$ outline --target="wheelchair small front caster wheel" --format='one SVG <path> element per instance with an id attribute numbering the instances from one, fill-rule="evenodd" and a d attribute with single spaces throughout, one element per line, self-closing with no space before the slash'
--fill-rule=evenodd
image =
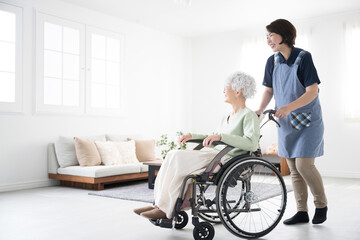
<path id="1" fill-rule="evenodd" d="M 212 240 L 215 234 L 215 230 L 211 223 L 205 222 L 201 222 L 200 225 L 204 231 L 205 232 L 201 232 L 199 229 L 195 228 L 194 228 L 193 232 L 193 236 L 195 240 Z"/>
<path id="2" fill-rule="evenodd" d="M 188 216 L 186 212 L 185 211 L 181 211 L 178 215 L 176 219 L 175 226 L 176 229 L 181 229 L 185 227 L 187 225 L 188 221 Z"/>

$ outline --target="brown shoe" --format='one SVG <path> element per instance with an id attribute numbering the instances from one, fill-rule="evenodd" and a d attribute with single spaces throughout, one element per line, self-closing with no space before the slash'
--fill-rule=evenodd
<path id="1" fill-rule="evenodd" d="M 138 208 L 133 210 L 135 214 L 136 213 L 138 215 L 139 215 L 144 212 L 149 211 L 154 209 L 154 207 L 152 206 L 145 206 L 147 207 Z"/>
<path id="2" fill-rule="evenodd" d="M 155 208 L 155 209 L 141 213 L 140 215 L 146 218 L 151 219 L 166 219 L 166 214 L 161 210 L 157 208 Z"/>

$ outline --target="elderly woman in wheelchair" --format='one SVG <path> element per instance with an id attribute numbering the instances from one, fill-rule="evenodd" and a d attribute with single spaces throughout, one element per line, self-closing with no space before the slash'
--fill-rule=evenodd
<path id="1" fill-rule="evenodd" d="M 247 238 L 263 236 L 272 230 L 280 220 L 285 209 L 286 201 L 286 189 L 280 174 L 271 164 L 264 160 L 255 156 L 260 136 L 259 117 L 246 106 L 246 100 L 255 94 L 255 80 L 250 76 L 241 72 L 236 72 L 226 80 L 224 91 L 225 101 L 233 107 L 231 113 L 224 116 L 217 129 L 216 133 L 212 135 L 186 134 L 180 137 L 178 141 L 180 145 L 186 142 L 194 142 L 200 144 L 192 150 L 175 150 L 168 153 L 156 178 L 154 191 L 155 205 L 136 209 L 134 212 L 148 219 L 157 226 L 170 228 L 174 227 L 178 229 L 185 227 L 189 218 L 184 210 L 191 208 L 193 217 L 192 222 L 195 227 L 193 233 L 194 239 L 212 239 L 214 235 L 214 227 L 208 222 L 217 223 L 222 222 L 229 231 L 238 236 Z M 277 191 L 276 196 L 268 195 L 269 189 Z M 206 222 L 199 222 L 199 217 Z"/>

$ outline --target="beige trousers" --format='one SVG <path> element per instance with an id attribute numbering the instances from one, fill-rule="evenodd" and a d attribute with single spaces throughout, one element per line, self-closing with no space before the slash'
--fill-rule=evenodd
<path id="1" fill-rule="evenodd" d="M 321 176 L 314 164 L 316 158 L 288 158 L 287 161 L 290 169 L 293 187 L 298 211 L 308 211 L 307 201 L 308 197 L 308 191 L 307 187 L 309 187 L 314 198 L 314 203 L 317 208 L 323 208 L 327 206 L 327 200 Z"/>

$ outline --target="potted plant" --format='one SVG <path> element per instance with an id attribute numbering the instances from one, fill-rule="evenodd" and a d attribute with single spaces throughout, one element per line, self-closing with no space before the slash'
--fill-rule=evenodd
<path id="1" fill-rule="evenodd" d="M 156 141 L 156 146 L 160 148 L 161 150 L 161 155 L 164 160 L 168 152 L 175 149 L 178 150 L 182 150 L 186 149 L 186 143 L 185 143 L 180 147 L 177 143 L 177 141 L 171 140 L 169 140 L 169 138 L 167 134 L 164 134 L 160 136 L 160 140 Z M 184 134 L 180 131 L 175 133 L 178 138 Z"/>

